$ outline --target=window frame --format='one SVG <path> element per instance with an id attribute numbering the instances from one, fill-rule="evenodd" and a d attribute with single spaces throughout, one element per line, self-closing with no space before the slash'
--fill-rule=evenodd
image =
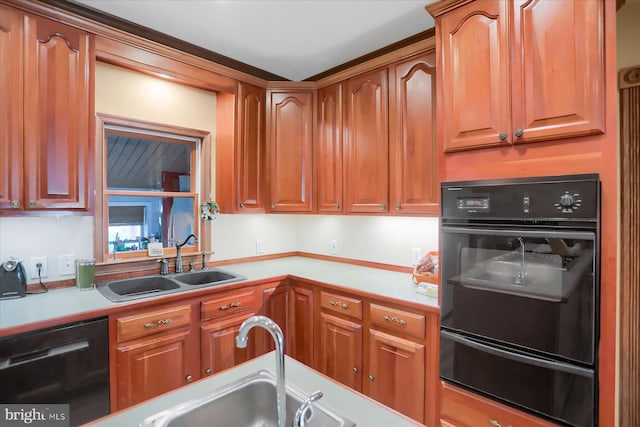
<path id="1" fill-rule="evenodd" d="M 165 247 L 163 257 L 149 257 L 144 250 L 116 252 L 115 258 L 113 252 L 108 252 L 108 199 L 110 195 L 139 195 L 159 197 L 176 196 L 189 198 L 194 197 L 194 232 L 198 237 L 198 241 L 195 245 L 182 247 L 182 256 L 198 255 L 202 252 L 211 253 L 211 244 L 210 227 L 199 218 L 199 206 L 203 201 L 211 198 L 212 190 L 212 175 L 211 171 L 212 159 L 212 137 L 210 132 L 206 131 L 98 113 L 96 119 L 95 182 L 94 254 L 98 264 L 127 264 L 126 271 L 131 269 L 130 263 L 143 263 L 150 264 L 162 258 L 169 259 L 176 257 L 176 247 Z M 134 133 L 146 133 L 158 139 L 170 142 L 183 142 L 197 138 L 201 143 L 192 151 L 191 167 L 192 171 L 191 184 L 192 192 L 134 191 L 111 190 L 107 189 L 106 162 L 107 134 L 115 131 L 120 134 L 125 134 L 127 129 Z"/>

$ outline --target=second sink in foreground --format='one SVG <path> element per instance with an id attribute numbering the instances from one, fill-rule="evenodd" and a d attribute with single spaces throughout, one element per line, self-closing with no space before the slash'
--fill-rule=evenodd
<path id="1" fill-rule="evenodd" d="M 217 390 L 208 395 L 188 401 L 146 418 L 139 426 L 144 427 L 186 427 L 216 425 L 223 426 L 277 426 L 276 393 L 274 377 L 269 371 L 261 370 L 255 373 Z M 321 402 L 313 404 L 306 420 L 306 425 L 310 427 L 354 427 L 355 423 L 349 419 L 336 414 L 324 407 Z M 292 425 L 295 412 L 306 397 L 287 386 L 287 425 Z"/>
<path id="2" fill-rule="evenodd" d="M 203 270 L 181 273 L 170 275 L 157 275 L 110 281 L 97 284 L 97 288 L 100 293 L 108 299 L 114 302 L 120 302 L 169 294 L 206 287 L 222 285 L 240 281 L 247 279 L 243 276 L 226 270 L 215 268 L 213 269 Z"/>

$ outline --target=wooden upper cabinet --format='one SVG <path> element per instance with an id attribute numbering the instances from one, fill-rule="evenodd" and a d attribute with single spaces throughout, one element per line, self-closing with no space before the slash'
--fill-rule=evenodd
<path id="1" fill-rule="evenodd" d="M 0 209 L 20 209 L 23 191 L 23 152 L 22 148 L 23 134 L 23 35 L 22 14 L 4 5 L 0 5 L 0 63 L 3 64 L 2 75 L 0 79 L 0 92 L 2 96 L 0 103 Z"/>
<path id="2" fill-rule="evenodd" d="M 343 102 L 342 95 L 343 87 L 342 83 L 338 83 L 319 89 L 317 97 L 317 121 L 314 156 L 316 173 L 315 188 L 317 210 L 324 213 L 333 212 L 341 212 L 343 207 Z"/>
<path id="3" fill-rule="evenodd" d="M 235 184 L 237 193 L 237 212 L 264 212 L 263 187 L 263 170 L 265 143 L 264 139 L 265 131 L 265 90 L 247 83 L 239 82 L 237 92 L 237 105 L 236 122 L 237 131 L 236 162 L 237 180 Z"/>
<path id="4" fill-rule="evenodd" d="M 442 111 L 444 148 L 447 152 L 604 133 L 604 93 L 603 2 L 577 0 L 532 2 L 527 0 L 487 0 L 468 3 L 435 16 L 440 51 L 441 105 Z"/>
<path id="5" fill-rule="evenodd" d="M 88 163 L 90 147 L 89 126 L 90 98 L 90 80 L 91 76 L 88 33 L 54 21 L 28 15 L 25 19 L 24 106 L 24 121 L 29 124 L 24 128 L 26 209 L 56 208 L 61 209 L 77 209 L 86 208 L 88 203 Z"/>
<path id="6" fill-rule="evenodd" d="M 504 0 L 496 0 L 469 3 L 439 17 L 437 21 L 437 30 L 441 59 L 440 80 L 442 96 L 438 101 L 443 111 L 443 134 L 445 151 L 453 151 L 474 148 L 508 145 L 509 123 L 509 61 L 506 5 Z"/>
<path id="7" fill-rule="evenodd" d="M 346 174 L 345 211 L 355 213 L 381 213 L 388 212 L 389 189 L 388 168 L 388 70 L 384 68 L 353 77 L 347 81 L 346 100 L 346 119 L 345 150 Z"/>
<path id="8" fill-rule="evenodd" d="M 438 158 L 435 129 L 436 60 L 435 51 L 397 63 L 393 65 L 394 85 L 390 99 L 390 151 L 390 192 L 391 212 L 396 214 L 439 213 Z"/>
<path id="9" fill-rule="evenodd" d="M 312 208 L 312 176 L 313 94 L 309 91 L 302 92 L 292 91 L 269 91 L 269 136 L 267 149 L 269 161 L 269 166 L 270 200 L 269 207 L 271 212 L 309 212 Z"/>
<path id="10" fill-rule="evenodd" d="M 604 2 L 579 0 L 534 2 L 522 0 L 515 0 L 513 4 L 513 24 L 511 28 L 512 74 L 512 99 L 513 141 L 517 143 L 602 133 L 604 132 L 604 51 L 603 16 Z"/>

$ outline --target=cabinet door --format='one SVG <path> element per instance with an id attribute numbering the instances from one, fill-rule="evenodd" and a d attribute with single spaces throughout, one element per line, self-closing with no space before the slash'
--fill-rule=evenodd
<path id="1" fill-rule="evenodd" d="M 390 170 L 391 212 L 396 213 L 439 213 L 438 160 L 437 146 L 435 135 L 435 72 L 435 52 L 404 61 L 394 65 L 394 97 L 390 101 Z"/>
<path id="2" fill-rule="evenodd" d="M 362 325 L 357 323 L 342 319 L 325 313 L 321 313 L 319 325 L 320 343 L 317 353 L 317 369 L 326 375 L 356 390 L 361 392 L 362 378 Z"/>
<path id="3" fill-rule="evenodd" d="M 25 21 L 25 59 L 24 120 L 29 125 L 24 128 L 25 154 L 25 165 L 26 209 L 56 208 L 61 209 L 86 209 L 88 205 L 88 169 L 90 142 L 88 127 L 90 114 L 89 92 L 91 75 L 89 49 L 89 35 L 83 31 L 46 19 L 27 15 Z"/>
<path id="4" fill-rule="evenodd" d="M 367 377 L 363 382 L 363 392 L 372 398 L 424 424 L 425 408 L 425 345 L 374 330 L 370 328 L 369 335 Z"/>
<path id="5" fill-rule="evenodd" d="M 18 209 L 22 208 L 23 189 L 22 184 L 23 162 L 23 152 L 22 148 L 23 134 L 23 36 L 22 15 L 13 9 L 0 4 L 0 63 L 3 64 L 2 75 L 0 79 L 0 92 L 2 96 L 0 103 L 0 209 Z"/>
<path id="6" fill-rule="evenodd" d="M 439 17 L 437 24 L 441 55 L 439 75 L 442 87 L 442 96 L 438 99 L 442 104 L 443 130 L 444 148 L 446 152 L 510 144 L 509 49 L 508 42 L 506 4 L 505 0 L 487 0 L 463 5 Z"/>
<path id="7" fill-rule="evenodd" d="M 265 130 L 265 90 L 239 81 L 237 92 L 237 111 L 236 118 L 237 122 L 236 141 L 236 174 L 237 206 L 238 212 L 260 212 L 264 211 L 263 189 L 264 173 L 263 168 L 265 144 L 264 140 Z"/>
<path id="8" fill-rule="evenodd" d="M 249 332 L 249 337 L 246 348 L 242 349 L 236 347 L 235 339 L 238 334 L 241 324 L 248 318 L 255 314 L 251 313 L 216 322 L 203 325 L 201 328 L 201 366 L 202 376 L 208 376 L 246 361 L 255 356 L 256 345 L 255 328 Z"/>
<path id="9" fill-rule="evenodd" d="M 299 361 L 309 366 L 313 366 L 313 348 L 314 304 L 313 291 L 309 289 L 293 286 L 291 296 L 292 300 L 290 316 L 290 321 L 288 329 L 288 338 L 287 342 L 288 348 L 287 354 Z"/>
<path id="10" fill-rule="evenodd" d="M 604 132 L 604 53 L 602 41 L 604 37 L 603 16 L 604 2 L 577 0 L 532 2 L 527 0 L 517 0 L 512 3 L 514 19 L 511 32 L 512 46 L 512 116 L 514 136 L 510 137 L 515 143 L 602 133 Z"/>
<path id="11" fill-rule="evenodd" d="M 316 204 L 319 212 L 341 212 L 343 205 L 343 131 L 342 84 L 338 83 L 318 90 L 317 129 L 315 144 L 316 196 Z"/>
<path id="12" fill-rule="evenodd" d="M 312 128 L 313 94 L 309 92 L 270 92 L 269 137 L 268 145 L 270 193 L 270 210 L 276 212 L 307 212 L 311 210 L 312 168 Z"/>
<path id="13" fill-rule="evenodd" d="M 379 213 L 388 212 L 388 72 L 386 68 L 367 73 L 348 80 L 346 99 L 347 107 L 346 122 L 347 132 L 345 136 L 346 150 L 346 196 L 345 207 L 347 212 L 368 212 Z"/>
<path id="14" fill-rule="evenodd" d="M 118 345 L 116 352 L 117 374 L 117 411 L 177 388 L 199 378 L 199 354 L 197 350 L 197 340 L 190 330 L 172 333 L 167 333 Z"/>
<path id="15" fill-rule="evenodd" d="M 283 332 L 286 341 L 289 335 L 288 321 L 289 303 L 289 292 L 290 290 L 288 286 L 278 286 L 263 290 L 263 314 L 276 322 Z M 269 352 L 275 349 L 275 345 L 273 340 L 269 333 L 261 329 L 256 331 L 256 340 L 262 347 L 258 350 L 260 354 Z M 285 341 L 285 351 L 288 344 Z"/>

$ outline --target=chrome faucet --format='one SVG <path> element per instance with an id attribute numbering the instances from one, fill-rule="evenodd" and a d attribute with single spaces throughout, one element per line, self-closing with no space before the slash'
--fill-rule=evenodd
<path id="1" fill-rule="evenodd" d="M 317 400 L 324 396 L 321 391 L 317 391 L 313 393 L 306 399 L 303 402 L 296 412 L 293 423 L 293 427 L 306 427 L 306 423 L 307 419 L 306 414 L 311 408 L 312 403 Z"/>
<path id="2" fill-rule="evenodd" d="M 278 427 L 286 427 L 286 405 L 285 382 L 284 349 L 284 338 L 281 328 L 271 319 L 264 316 L 252 316 L 243 322 L 240 327 L 238 335 L 236 338 L 236 348 L 247 348 L 248 333 L 253 327 L 258 326 L 268 331 L 271 335 L 275 342 L 276 360 L 276 382 L 277 404 L 277 411 Z"/>
<path id="3" fill-rule="evenodd" d="M 183 272 L 183 264 L 182 260 L 181 251 L 182 246 L 186 245 L 189 240 L 193 237 L 195 242 L 199 241 L 198 240 L 197 236 L 195 234 L 191 234 L 180 244 L 176 244 L 176 258 L 175 273 L 179 273 Z"/>

